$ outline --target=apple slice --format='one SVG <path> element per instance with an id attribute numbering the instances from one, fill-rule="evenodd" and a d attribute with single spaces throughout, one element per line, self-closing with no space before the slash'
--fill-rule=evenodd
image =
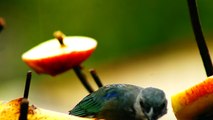
<path id="1" fill-rule="evenodd" d="M 53 111 L 47 110 L 40 108 L 38 108 L 33 105 L 31 106 L 29 106 L 28 115 L 28 120 L 93 120 L 95 119 L 84 118 L 71 115 L 66 114 Z M 22 98 L 18 98 L 18 99 L 13 100 L 7 103 L 0 103 L 0 120 L 18 120 L 20 113 L 20 105 Z"/>
<path id="2" fill-rule="evenodd" d="M 0 32 L 4 29 L 5 25 L 5 21 L 1 16 L 0 18 Z"/>
<path id="3" fill-rule="evenodd" d="M 209 77 L 204 81 L 190 88 L 175 95 L 173 95 L 171 99 L 172 103 L 173 110 L 175 115 L 178 120 L 212 120 L 213 118 L 213 76 Z"/>
<path id="4" fill-rule="evenodd" d="M 89 57 L 95 49 L 97 45 L 97 41 L 92 38 L 83 36 L 66 36 L 68 37 L 60 36 L 56 35 L 56 38 L 47 41 L 42 43 L 31 49 L 22 55 L 22 60 L 33 69 L 38 73 L 45 73 L 54 76 L 61 73 L 66 71 L 76 66 L 77 66 Z"/>

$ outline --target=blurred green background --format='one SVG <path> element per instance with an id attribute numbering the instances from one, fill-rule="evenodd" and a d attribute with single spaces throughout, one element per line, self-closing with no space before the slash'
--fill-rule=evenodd
<path id="1" fill-rule="evenodd" d="M 53 37 L 52 35 L 54 31 L 59 30 L 63 31 L 67 35 L 81 35 L 95 38 L 98 42 L 98 47 L 92 56 L 83 64 L 87 69 L 93 67 L 100 71 L 100 75 L 104 76 L 105 68 L 109 71 L 113 70 L 118 63 L 125 63 L 119 66 L 128 65 L 129 60 L 133 63 L 143 57 L 146 59 L 154 61 L 153 57 L 162 55 L 163 54 L 176 54 L 172 52 L 173 48 L 177 51 L 183 48 L 192 47 L 199 61 L 200 60 L 194 39 L 188 12 L 187 4 L 186 0 L 179 0 L 175 1 L 169 0 L 0 0 L 0 17 L 4 18 L 6 22 L 6 27 L 0 34 L 0 84 L 0 99 L 5 100 L 9 100 L 17 97 L 21 97 L 24 89 L 25 75 L 29 68 L 27 65 L 22 62 L 21 57 L 22 54 L 34 46 Z M 77 79 L 72 72 L 67 72 L 63 74 L 55 77 L 51 77 L 47 75 L 38 75 L 34 73 L 31 88 L 30 98 L 34 99 L 34 102 L 43 106 L 42 102 L 53 101 L 48 96 L 54 96 L 54 94 L 50 95 L 46 91 L 50 91 L 59 87 L 57 91 L 59 94 L 65 92 L 63 85 L 67 83 L 70 79 L 75 79 L 71 82 L 70 87 L 76 85 L 76 84 L 81 85 Z M 213 29 L 213 13 L 212 8 L 213 4 L 213 0 L 198 0 L 199 11 L 205 36 L 211 38 Z M 211 39 L 207 38 L 207 43 L 211 43 Z M 86 95 L 86 90 L 79 99 Z M 47 108 L 56 108 L 51 106 L 46 105 Z M 67 93 L 74 94 L 71 90 Z M 74 89 L 83 89 L 80 85 L 80 87 Z M 63 111 L 62 106 L 59 111 Z M 172 65 L 176 65 L 175 61 Z M 199 66 L 203 66 L 201 62 Z M 115 79 L 112 83 L 116 83 Z M 188 55 L 180 57 L 183 58 Z M 135 70 L 129 70 L 133 72 Z M 44 85 L 52 83 L 50 85 Z"/>

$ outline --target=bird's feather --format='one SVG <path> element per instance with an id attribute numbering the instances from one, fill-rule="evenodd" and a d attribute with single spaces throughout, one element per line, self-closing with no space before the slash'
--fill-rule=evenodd
<path id="1" fill-rule="evenodd" d="M 101 88 L 99 90 L 92 93 L 88 95 L 79 103 L 73 108 L 75 109 L 70 110 L 69 113 L 70 114 L 78 116 L 92 116 L 92 117 L 98 113 L 104 105 L 106 101 L 108 101 L 112 99 L 116 98 L 122 94 L 120 89 L 124 88 L 123 87 L 123 85 L 117 84 L 113 85 L 109 85 Z M 124 90 L 123 92 L 125 92 Z"/>

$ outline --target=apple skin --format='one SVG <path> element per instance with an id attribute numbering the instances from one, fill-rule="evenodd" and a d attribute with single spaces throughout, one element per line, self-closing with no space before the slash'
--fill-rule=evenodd
<path id="1" fill-rule="evenodd" d="M 179 93 L 172 96 L 171 100 L 172 102 L 172 107 L 175 115 L 178 120 L 197 120 L 201 118 L 203 118 L 208 114 L 210 115 L 211 113 L 211 116 L 207 116 L 213 118 L 212 114 L 213 106 L 213 77 L 208 77 L 206 80 Z"/>
<path id="2" fill-rule="evenodd" d="M 32 68 L 39 74 L 44 73 L 49 74 L 53 76 L 57 75 L 58 74 L 62 73 L 74 67 L 79 65 L 91 55 L 94 50 L 95 49 L 91 49 L 87 51 L 76 52 L 72 52 L 67 54 L 59 55 L 57 56 L 44 58 L 35 60 L 31 60 L 23 59 L 24 62 Z"/>
<path id="3" fill-rule="evenodd" d="M 49 44 L 50 47 L 52 43 L 49 43 L 52 42 L 54 42 L 54 44 L 58 44 L 58 46 L 54 48 L 56 49 L 60 49 L 58 53 L 54 55 L 53 51 L 50 50 L 50 56 L 48 55 L 40 57 L 33 58 L 32 55 L 29 58 L 28 55 L 31 54 L 36 54 L 36 49 L 40 49 L 41 47 L 41 45 L 39 45 L 33 48 L 34 53 L 30 50 L 22 55 L 22 59 L 25 63 L 39 74 L 44 73 L 44 74 L 48 74 L 54 76 L 64 72 L 76 66 L 78 66 L 84 61 L 93 53 L 96 48 L 96 44 L 95 43 L 90 47 L 88 49 L 76 50 L 62 50 L 73 46 L 72 45 L 73 44 L 75 47 L 81 44 L 74 45 L 75 43 L 74 41 L 70 46 L 70 44 L 67 44 L 67 46 L 60 46 L 59 42 L 55 39 L 51 40 L 49 40 L 50 42 L 42 43 L 40 44 Z M 70 40 L 67 39 L 73 40 L 73 39 L 77 41 L 78 39 L 75 37 L 66 37 L 68 38 L 64 40 L 65 44 Z M 89 42 L 91 39 L 93 43 L 94 41 L 95 40 L 87 37 L 79 37 L 79 39 L 85 39 L 85 41 Z M 38 55 L 36 56 L 39 56 L 39 53 L 37 53 Z"/>
<path id="4" fill-rule="evenodd" d="M 32 105 L 28 107 L 28 120 L 95 120 L 93 119 L 92 119 L 80 117 L 75 116 L 53 111 L 40 108 L 39 108 L 34 105 Z M 18 98 L 6 103 L 0 103 L 0 120 L 17 120 L 19 119 L 20 111 L 20 104 L 22 100 L 22 98 Z"/>

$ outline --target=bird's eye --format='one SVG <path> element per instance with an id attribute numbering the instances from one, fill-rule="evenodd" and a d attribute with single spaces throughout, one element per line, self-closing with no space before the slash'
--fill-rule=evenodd
<path id="1" fill-rule="evenodd" d="M 159 109 L 161 109 L 162 110 L 167 109 L 167 101 L 164 102 L 164 103 L 160 105 Z"/>
<path id="2" fill-rule="evenodd" d="M 149 112 L 151 108 L 150 109 L 149 105 L 143 103 L 143 101 L 140 101 L 141 108 L 142 108 L 144 112 L 149 113 Z"/>
<path id="3" fill-rule="evenodd" d="M 167 113 L 167 102 L 165 102 L 158 107 L 154 109 L 155 114 L 156 113 L 160 113 L 159 112 L 162 114 Z"/>
<path id="4" fill-rule="evenodd" d="M 160 109 L 164 109 L 162 108 L 166 107 L 166 103 L 163 103 L 160 107 Z"/>
<path id="5" fill-rule="evenodd" d="M 165 112 L 166 114 L 167 110 L 167 102 L 164 102 L 160 107 L 159 109 L 163 112 Z"/>

